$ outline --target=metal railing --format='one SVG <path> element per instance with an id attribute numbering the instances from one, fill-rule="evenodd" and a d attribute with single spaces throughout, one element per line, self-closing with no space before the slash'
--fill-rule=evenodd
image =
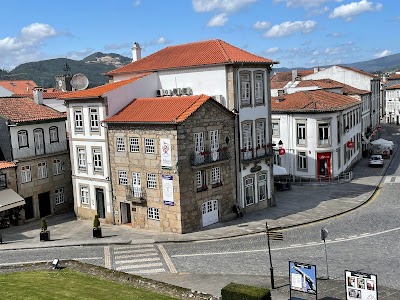
<path id="1" fill-rule="evenodd" d="M 13 148 L 13 155 L 14 159 L 20 159 L 32 157 L 40 155 L 52 154 L 60 152 L 63 152 L 68 150 L 68 144 L 67 140 L 62 142 L 57 142 L 48 144 L 44 144 L 40 147 L 34 147 L 36 146 L 32 145 L 29 147 L 17 148 Z"/>
<path id="2" fill-rule="evenodd" d="M 208 149 L 202 152 L 195 152 L 191 153 L 190 162 L 191 165 L 194 166 L 211 163 L 214 162 L 226 160 L 230 158 L 229 148 L 225 147 L 217 150 L 212 150 L 212 151 Z"/>
<path id="3" fill-rule="evenodd" d="M 250 162 L 258 159 L 262 159 L 274 155 L 274 149 L 269 147 L 260 147 L 262 148 L 250 149 L 240 149 L 241 153 L 240 157 L 242 162 Z"/>
<path id="4" fill-rule="evenodd" d="M 314 185 L 312 184 L 322 185 L 330 183 L 344 183 L 349 182 L 353 179 L 353 175 L 352 171 L 348 171 L 350 172 L 344 172 L 335 177 L 331 175 L 327 175 L 321 176 L 323 175 L 313 176 L 307 176 L 285 175 L 280 177 L 284 177 L 279 180 L 289 182 L 295 185 L 308 185 L 306 184 Z"/>
<path id="5" fill-rule="evenodd" d="M 127 185 L 126 188 L 126 199 L 129 201 L 136 203 L 145 203 L 147 199 L 146 195 L 146 191 L 145 188 L 129 185 Z"/>

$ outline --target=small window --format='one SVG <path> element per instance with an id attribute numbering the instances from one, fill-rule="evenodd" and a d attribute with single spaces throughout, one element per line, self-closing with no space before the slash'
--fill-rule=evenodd
<path id="1" fill-rule="evenodd" d="M 85 171 L 86 171 L 86 152 L 85 148 L 81 147 L 82 148 L 77 148 L 78 158 L 78 170 Z"/>
<path id="2" fill-rule="evenodd" d="M 55 204 L 58 205 L 64 203 L 64 192 L 63 188 L 60 188 L 55 190 Z"/>
<path id="3" fill-rule="evenodd" d="M 116 146 L 117 152 L 124 152 L 125 150 L 125 139 L 122 137 L 116 137 Z"/>
<path id="4" fill-rule="evenodd" d="M 93 151 L 93 167 L 94 172 L 102 172 L 102 161 L 101 148 L 94 148 Z"/>
<path id="5" fill-rule="evenodd" d="M 220 167 L 215 167 L 211 169 L 211 183 L 213 186 L 218 185 L 221 181 L 221 171 Z"/>
<path id="6" fill-rule="evenodd" d="M 139 142 L 139 138 L 135 137 L 131 138 L 129 140 L 130 149 L 130 152 L 136 153 L 140 152 Z"/>
<path id="7" fill-rule="evenodd" d="M 18 140 L 19 148 L 28 147 L 29 147 L 28 140 L 28 134 L 26 130 L 20 130 L 22 131 L 18 131 Z"/>
<path id="8" fill-rule="evenodd" d="M 50 142 L 50 143 L 54 143 L 59 142 L 58 127 L 54 126 L 53 126 L 49 128 Z"/>
<path id="9" fill-rule="evenodd" d="M 157 187 L 156 174 L 147 174 L 147 188 L 156 189 Z"/>
<path id="10" fill-rule="evenodd" d="M 251 105 L 251 82 L 250 73 L 248 72 L 241 72 L 240 75 L 240 87 L 241 105 L 243 106 L 247 106 Z"/>
<path id="11" fill-rule="evenodd" d="M 254 179 L 253 177 L 249 177 L 244 179 L 245 188 L 244 192 L 245 194 L 245 203 L 247 205 L 245 206 L 254 204 L 255 201 L 254 196 Z"/>
<path id="12" fill-rule="evenodd" d="M 31 170 L 31 166 L 30 165 L 26 165 L 21 167 L 21 182 L 24 183 L 31 182 L 32 180 Z"/>
<path id="13" fill-rule="evenodd" d="M 126 185 L 128 184 L 127 171 L 119 170 L 118 172 L 119 184 L 122 185 Z"/>
<path id="14" fill-rule="evenodd" d="M 54 159 L 53 162 L 53 175 L 58 175 L 62 174 L 62 166 L 61 159 Z"/>
<path id="15" fill-rule="evenodd" d="M 38 164 L 38 179 L 43 179 L 47 178 L 47 169 L 46 162 L 41 162 L 39 163 Z"/>
<path id="16" fill-rule="evenodd" d="M 263 201 L 267 199 L 267 177 L 266 173 L 262 173 L 258 175 L 258 198 L 259 202 Z"/>
<path id="17" fill-rule="evenodd" d="M 155 140 L 151 138 L 145 138 L 145 153 L 155 153 Z"/>
<path id="18" fill-rule="evenodd" d="M 84 131 L 83 122 L 83 118 L 82 109 L 76 109 L 75 108 L 74 113 L 75 131 L 80 133 Z"/>
<path id="19" fill-rule="evenodd" d="M 159 209 L 157 208 L 148 207 L 147 211 L 148 213 L 148 219 L 156 220 L 160 220 L 159 211 Z"/>
<path id="20" fill-rule="evenodd" d="M 208 189 L 207 182 L 207 178 L 206 173 L 203 169 L 202 171 L 197 171 L 196 174 L 196 184 L 197 192 L 200 192 Z"/>
<path id="21" fill-rule="evenodd" d="M 255 104 L 264 104 L 264 78 L 263 73 L 258 72 L 254 74 L 255 80 L 254 86 L 255 96 Z"/>
<path id="22" fill-rule="evenodd" d="M 8 188 L 7 187 L 7 185 L 6 174 L 0 174 L 0 189 Z"/>
<path id="23" fill-rule="evenodd" d="M 80 189 L 80 193 L 81 203 L 86 205 L 89 204 L 89 188 L 86 186 L 81 186 Z"/>
<path id="24" fill-rule="evenodd" d="M 93 132 L 98 132 L 99 130 L 99 119 L 98 108 L 89 108 L 90 120 L 90 131 Z"/>
<path id="25" fill-rule="evenodd" d="M 305 151 L 301 151 L 299 152 L 298 153 L 298 169 L 303 171 L 307 170 L 307 155 Z"/>
<path id="26" fill-rule="evenodd" d="M 325 146 L 330 145 L 330 128 L 329 123 L 322 123 L 318 124 L 318 145 L 321 146 Z"/>
<path id="27" fill-rule="evenodd" d="M 274 137 L 278 137 L 280 136 L 280 132 L 279 121 L 272 121 L 272 134 Z"/>
<path id="28" fill-rule="evenodd" d="M 306 124 L 302 123 L 298 123 L 297 126 L 297 145 L 306 145 Z"/>

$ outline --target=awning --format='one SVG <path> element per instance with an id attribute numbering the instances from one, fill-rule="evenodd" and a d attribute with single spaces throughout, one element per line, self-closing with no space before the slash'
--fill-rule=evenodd
<path id="1" fill-rule="evenodd" d="M 392 150 L 394 149 L 394 145 L 393 141 L 391 141 L 380 138 L 381 139 L 378 139 L 369 143 L 373 144 L 371 145 L 376 145 L 386 147 L 391 149 Z"/>
<path id="2" fill-rule="evenodd" d="M 0 211 L 4 211 L 15 207 L 21 206 L 25 204 L 25 200 L 17 193 L 13 190 L 11 189 L 3 189 L 5 190 L 0 190 Z"/>
<path id="3" fill-rule="evenodd" d="M 273 164 L 273 175 L 286 175 L 288 174 L 286 169 L 283 167 L 279 166 L 275 164 Z"/>

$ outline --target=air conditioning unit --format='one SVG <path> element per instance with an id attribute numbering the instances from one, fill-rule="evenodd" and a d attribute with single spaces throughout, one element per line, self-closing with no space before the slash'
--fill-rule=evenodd
<path id="1" fill-rule="evenodd" d="M 182 94 L 185 95 L 192 95 L 193 93 L 191 88 L 189 87 L 185 87 L 187 88 L 182 88 Z"/>
<path id="2" fill-rule="evenodd" d="M 161 97 L 164 96 L 164 90 L 162 89 L 158 89 L 156 93 L 157 95 L 157 97 Z"/>
<path id="3" fill-rule="evenodd" d="M 174 88 L 173 91 L 173 95 L 178 96 L 180 96 L 182 93 L 181 88 Z"/>
<path id="4" fill-rule="evenodd" d="M 171 96 L 172 95 L 172 91 L 167 89 L 164 89 L 163 91 L 163 95 L 166 96 Z"/>

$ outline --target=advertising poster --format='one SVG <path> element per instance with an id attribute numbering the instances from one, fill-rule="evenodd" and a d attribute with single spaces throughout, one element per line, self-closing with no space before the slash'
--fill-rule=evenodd
<path id="1" fill-rule="evenodd" d="M 171 168 L 172 167 L 171 150 L 171 144 L 170 139 L 160 139 L 161 155 L 161 167 Z"/>
<path id="2" fill-rule="evenodd" d="M 290 285 L 290 289 L 293 290 L 310 294 L 315 294 L 316 296 L 317 291 L 316 270 L 316 266 L 302 263 L 294 262 L 289 262 Z"/>
<path id="3" fill-rule="evenodd" d="M 378 300 L 377 291 L 377 277 L 376 275 L 346 270 L 345 273 L 346 297 L 346 300 Z"/>
<path id="4" fill-rule="evenodd" d="M 163 195 L 164 204 L 167 205 L 173 206 L 174 205 L 173 192 L 173 176 L 169 175 L 162 175 L 162 179 Z"/>

